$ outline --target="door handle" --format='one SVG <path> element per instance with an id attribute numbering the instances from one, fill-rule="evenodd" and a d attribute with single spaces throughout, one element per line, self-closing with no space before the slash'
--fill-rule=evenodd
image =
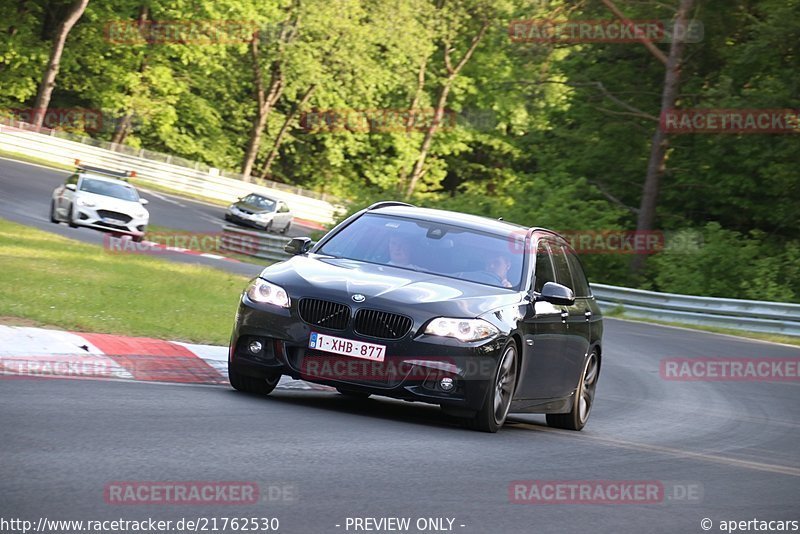
<path id="1" fill-rule="evenodd" d="M 560 316 L 563 324 L 564 323 L 567 321 L 567 320 L 569 316 L 569 312 L 565 310 L 563 310 L 560 312 Z"/>
<path id="2" fill-rule="evenodd" d="M 592 315 L 592 311 L 588 310 L 584 313 L 586 320 L 586 321 L 590 321 L 591 318 L 593 314 Z"/>

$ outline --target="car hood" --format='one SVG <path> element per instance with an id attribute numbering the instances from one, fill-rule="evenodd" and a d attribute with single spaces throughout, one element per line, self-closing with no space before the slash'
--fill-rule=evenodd
<path id="1" fill-rule="evenodd" d="M 367 298 L 362 305 L 412 314 L 415 310 L 426 313 L 459 317 L 476 317 L 501 307 L 520 303 L 521 294 L 514 291 L 416 271 L 352 260 L 313 255 L 306 256 L 296 256 L 287 261 L 268 267 L 262 271 L 261 277 L 285 288 L 292 298 L 313 297 L 353 304 L 352 295 L 360 294 Z"/>
<path id="2" fill-rule="evenodd" d="M 146 211 L 144 207 L 140 202 L 123 200 L 109 196 L 96 194 L 85 191 L 80 191 L 76 197 L 95 203 L 95 209 L 103 209 L 120 212 L 132 215 L 135 212 Z"/>
<path id="3" fill-rule="evenodd" d="M 250 212 L 255 213 L 261 214 L 266 213 L 273 213 L 275 210 L 268 210 L 260 207 L 254 204 L 247 203 L 247 202 L 240 201 L 233 204 L 236 208 L 240 209 L 244 209 Z"/>

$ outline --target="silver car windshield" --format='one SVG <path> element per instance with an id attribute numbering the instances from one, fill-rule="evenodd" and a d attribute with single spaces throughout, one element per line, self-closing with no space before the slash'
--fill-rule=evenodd
<path id="1" fill-rule="evenodd" d="M 91 193 L 115 198 L 128 201 L 138 202 L 139 198 L 138 194 L 134 188 L 130 186 L 113 182 L 88 178 L 83 178 L 81 183 L 80 190 Z"/>
<path id="2" fill-rule="evenodd" d="M 271 211 L 275 209 L 276 204 L 274 200 L 268 198 L 253 194 L 251 194 L 241 200 L 248 204 L 256 206 L 260 209 Z"/>
<path id="3" fill-rule="evenodd" d="M 468 228 L 408 218 L 370 214 L 364 214 L 333 237 L 317 252 L 321 254 L 408 269 L 470 281 L 492 286 L 518 289 L 522 284 L 524 248 L 515 241 L 525 237 L 511 234 L 505 236 L 482 232 Z"/>

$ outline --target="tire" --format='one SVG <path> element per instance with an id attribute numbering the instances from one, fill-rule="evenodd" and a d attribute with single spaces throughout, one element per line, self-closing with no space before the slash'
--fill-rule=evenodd
<path id="1" fill-rule="evenodd" d="M 232 387 L 238 391 L 248 393 L 267 395 L 273 391 L 279 382 L 281 375 L 279 374 L 268 379 L 257 378 L 243 375 L 235 371 L 229 363 L 228 370 L 229 381 Z"/>
<path id="2" fill-rule="evenodd" d="M 49 216 L 50 222 L 57 224 L 59 223 L 59 221 L 56 217 L 55 208 L 55 204 L 54 200 L 51 200 L 50 207 L 50 212 Z"/>
<path id="3" fill-rule="evenodd" d="M 285 227 L 279 232 L 282 234 L 286 234 L 289 230 L 291 226 L 291 221 L 289 221 Z"/>
<path id="4" fill-rule="evenodd" d="M 363 400 L 368 399 L 371 395 L 370 393 L 359 391 L 351 390 L 340 388 L 336 388 L 339 393 L 344 396 L 354 399 L 358 399 Z"/>
<path id="5" fill-rule="evenodd" d="M 600 369 L 600 358 L 594 349 L 587 358 L 581 373 L 572 409 L 568 414 L 547 414 L 546 419 L 549 426 L 569 430 L 580 431 L 587 423 L 592 407 Z"/>
<path id="6" fill-rule="evenodd" d="M 137 243 L 141 243 L 143 240 L 145 236 L 143 235 L 139 235 L 137 236 L 132 236 L 131 238 L 133 242 Z"/>
<path id="7" fill-rule="evenodd" d="M 503 349 L 502 356 L 499 361 L 489 390 L 483 405 L 469 422 L 469 426 L 475 430 L 492 433 L 497 432 L 505 422 L 513 396 L 516 383 L 518 352 L 516 343 L 510 339 Z"/>
<path id="8" fill-rule="evenodd" d="M 266 232 L 271 232 L 272 228 L 272 220 L 265 225 L 263 230 Z"/>
<path id="9" fill-rule="evenodd" d="M 73 210 L 73 206 L 70 206 L 70 209 L 67 215 L 67 222 L 70 228 L 76 228 L 79 226 L 74 222 L 73 218 L 74 214 Z"/>

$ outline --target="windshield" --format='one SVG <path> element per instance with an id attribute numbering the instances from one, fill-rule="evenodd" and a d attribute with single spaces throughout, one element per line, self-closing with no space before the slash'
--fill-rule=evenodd
<path id="1" fill-rule="evenodd" d="M 134 187 L 125 184 L 88 178 L 83 178 L 81 183 L 80 190 L 95 194 L 106 196 L 128 201 L 139 202 L 139 197 Z"/>
<path id="2" fill-rule="evenodd" d="M 256 206 L 260 209 L 271 211 L 275 209 L 276 202 L 274 200 L 258 195 L 254 194 L 250 194 L 242 199 L 241 202 Z"/>
<path id="3" fill-rule="evenodd" d="M 496 287 L 519 289 L 522 282 L 523 247 L 514 246 L 513 237 L 496 235 L 451 225 L 405 218 L 372 214 L 366 214 L 352 223 L 324 244 L 318 253 L 332 256 L 409 269 L 471 281 Z"/>

